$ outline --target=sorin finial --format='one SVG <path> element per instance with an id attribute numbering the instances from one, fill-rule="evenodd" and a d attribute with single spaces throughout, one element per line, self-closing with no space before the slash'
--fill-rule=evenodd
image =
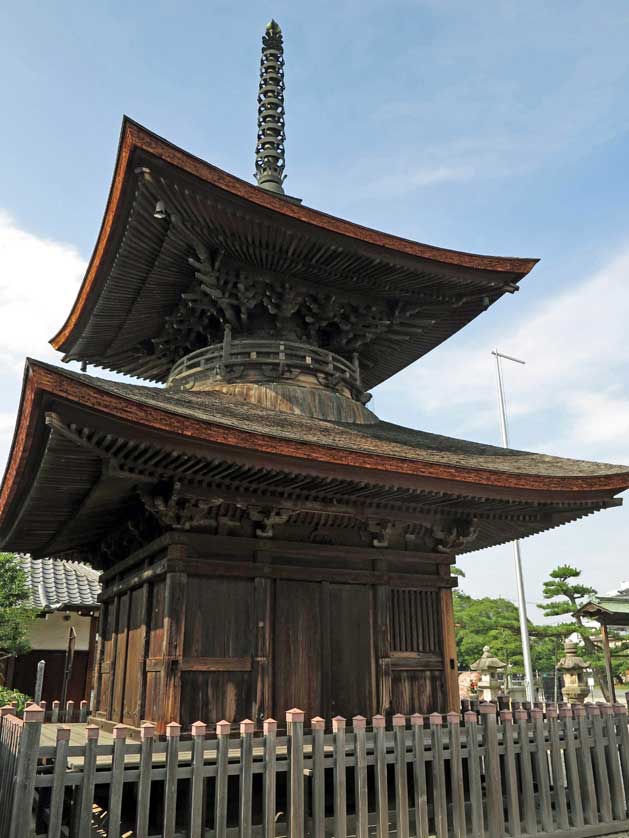
<path id="1" fill-rule="evenodd" d="M 274 19 L 267 24 L 262 40 L 262 47 L 258 101 L 258 129 L 256 151 L 256 169 L 255 176 L 259 186 L 269 191 L 279 194 L 284 194 L 283 186 L 285 162 L 284 79 L 283 37 L 280 27 Z"/>

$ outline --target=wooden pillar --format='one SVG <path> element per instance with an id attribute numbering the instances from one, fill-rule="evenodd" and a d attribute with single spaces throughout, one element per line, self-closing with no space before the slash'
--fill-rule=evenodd
<path id="1" fill-rule="evenodd" d="M 443 587 L 440 594 L 441 604 L 441 620 L 444 675 L 446 694 L 446 712 L 458 712 L 460 704 L 459 697 L 457 656 L 454 619 L 452 589 Z"/>
<path id="2" fill-rule="evenodd" d="M 255 613 L 255 625 L 256 629 L 253 692 L 254 697 L 253 702 L 252 717 L 257 728 L 261 727 L 265 718 L 270 716 L 272 712 L 272 663 L 271 659 L 272 649 L 272 595 L 272 589 L 273 581 L 267 578 L 257 577 L 254 581 Z"/>
<path id="3" fill-rule="evenodd" d="M 389 627 L 390 621 L 390 587 L 379 584 L 376 588 L 376 627 L 375 650 L 378 679 L 378 709 L 380 714 L 385 715 L 390 712 L 392 699 L 392 678 L 390 648 L 390 631 Z"/>
<path id="4" fill-rule="evenodd" d="M 150 639 L 150 629 L 152 590 L 152 586 L 148 581 L 143 583 L 142 592 L 142 602 L 141 606 L 142 620 L 141 657 L 138 661 L 138 665 L 140 672 L 140 680 L 139 684 L 137 706 L 135 712 L 136 721 L 139 726 L 144 719 L 147 681 L 146 660 L 148 656 L 148 652 Z"/>
<path id="5" fill-rule="evenodd" d="M 163 651 L 164 665 L 162 685 L 162 717 L 153 721 L 157 722 L 159 734 L 164 732 L 167 722 L 180 720 L 181 678 L 180 666 L 183 655 L 186 601 L 187 574 L 179 572 L 170 572 L 166 574 L 165 591 L 164 630 Z M 198 615 L 199 619 L 204 615 Z"/>
<path id="6" fill-rule="evenodd" d="M 93 613 L 90 618 L 90 626 L 86 675 L 83 698 L 89 700 L 91 709 L 96 708 L 96 701 L 90 701 L 90 691 L 94 690 L 94 696 L 96 699 L 96 691 L 99 672 L 102 643 L 102 632 L 104 623 L 103 606 L 100 607 L 98 619 Z"/>
<path id="7" fill-rule="evenodd" d="M 605 667 L 611 704 L 616 704 L 616 696 L 613 676 L 611 656 L 611 651 L 609 642 L 608 629 L 607 624 L 602 622 L 601 625 L 601 634 L 602 638 L 605 663 Z"/>

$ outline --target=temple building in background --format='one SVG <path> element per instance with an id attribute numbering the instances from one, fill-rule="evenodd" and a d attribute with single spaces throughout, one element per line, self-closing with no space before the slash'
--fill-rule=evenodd
<path id="1" fill-rule="evenodd" d="M 434 349 L 502 297 L 516 292 L 536 260 L 482 256 L 430 246 L 366 228 L 307 207 L 284 191 L 284 75 L 282 34 L 272 22 L 263 36 L 255 184 L 247 183 L 175 146 L 129 119 L 124 119 L 111 190 L 92 259 L 72 310 L 52 344 L 68 360 L 134 377 L 139 383 L 109 380 L 28 359 L 13 444 L 0 496 L 0 548 L 89 563 L 103 572 L 94 683 L 94 717 L 101 725 L 179 722 L 262 719 L 297 705 L 310 716 L 427 712 L 459 707 L 450 568 L 457 555 L 533 535 L 622 503 L 617 495 L 629 486 L 629 468 L 515 451 L 423 432 L 381 421 L 369 407 L 370 390 Z"/>

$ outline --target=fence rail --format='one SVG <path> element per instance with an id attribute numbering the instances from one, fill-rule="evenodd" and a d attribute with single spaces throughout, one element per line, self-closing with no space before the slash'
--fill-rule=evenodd
<path id="1" fill-rule="evenodd" d="M 533 835 L 590 836 L 629 830 L 629 732 L 625 705 L 553 706 L 510 710 L 484 702 L 475 713 L 383 718 L 333 719 L 330 726 L 317 716 L 305 730 L 304 714 L 296 709 L 287 712 L 285 732 L 270 718 L 259 733 L 249 719 L 240 723 L 240 736 L 233 736 L 229 722 L 219 722 L 210 733 L 202 721 L 184 733 L 178 723 L 168 725 L 166 738 L 158 738 L 150 721 L 142 725 L 140 742 L 131 740 L 124 725 L 114 727 L 112 742 L 100 743 L 101 730 L 92 724 L 82 728 L 82 744 L 72 744 L 69 735 L 77 729 L 60 723 L 54 746 L 40 743 L 44 712 L 33 704 L 19 720 L 8 707 L 0 712 L 0 838 L 27 838 L 32 835 L 89 837 L 95 819 L 105 836 L 227 838 L 329 837 L 426 838 L 468 838 L 520 838 Z"/>

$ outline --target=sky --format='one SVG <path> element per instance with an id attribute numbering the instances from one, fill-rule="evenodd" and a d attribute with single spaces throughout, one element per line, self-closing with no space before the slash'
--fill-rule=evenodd
<path id="1" fill-rule="evenodd" d="M 61 357 L 47 344 L 70 310 L 97 235 L 108 192 L 123 113 L 189 151 L 247 180 L 253 176 L 260 36 L 271 16 L 280 21 L 286 43 L 287 191 L 317 209 L 430 244 L 481 253 L 542 259 L 515 295 L 508 295 L 449 341 L 375 390 L 373 402 L 379 417 L 413 427 L 499 445 L 500 437 L 492 348 L 525 359 L 526 366 L 504 363 L 512 447 L 629 465 L 629 361 L 626 348 L 629 299 L 629 9 L 626 0 L 470 3 L 466 0 L 370 0 L 183 2 L 25 3 L 0 5 L 0 78 L 4 128 L 0 144 L 0 469 L 10 446 L 26 355 L 58 363 Z M 559 562 L 582 568 L 585 581 L 603 593 L 628 577 L 629 505 L 521 542 L 529 615 L 538 621 L 542 582 Z M 516 597 L 510 545 L 461 556 L 462 588 L 470 594 Z"/>

